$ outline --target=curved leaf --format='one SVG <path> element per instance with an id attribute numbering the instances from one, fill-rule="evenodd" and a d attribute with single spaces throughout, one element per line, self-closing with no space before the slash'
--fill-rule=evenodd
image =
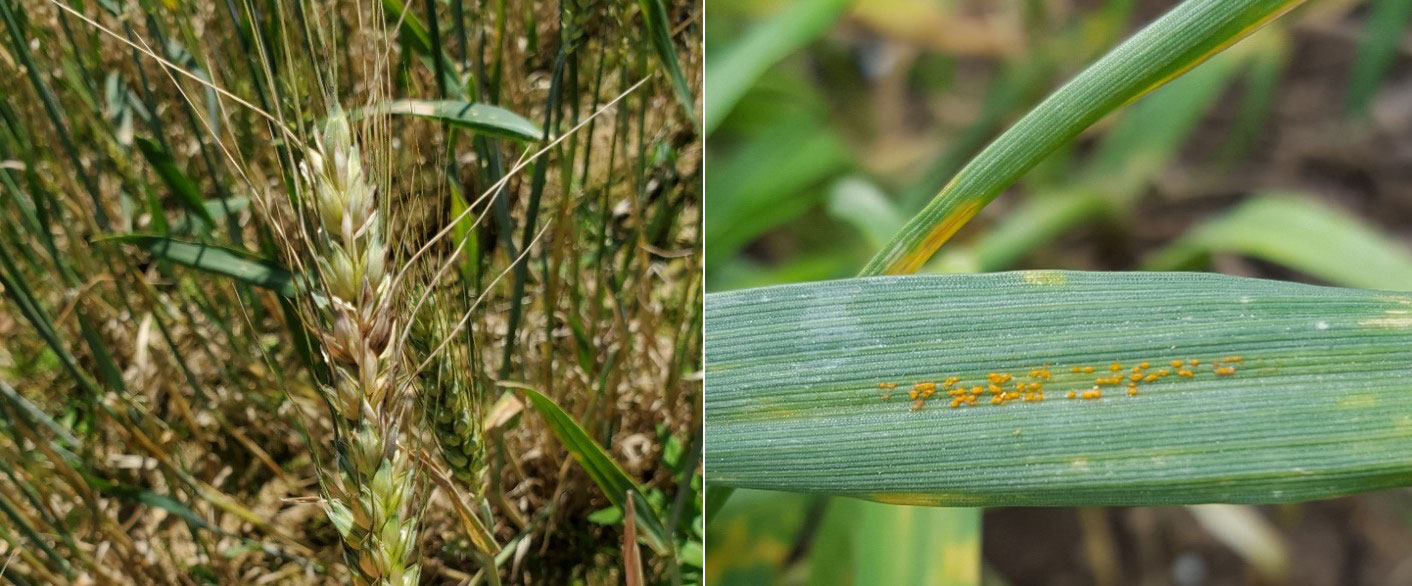
<path id="1" fill-rule="evenodd" d="M 703 118 L 704 132 L 707 136 L 721 123 L 744 95 L 768 69 L 783 58 L 824 34 L 838 19 L 853 0 L 794 0 L 788 7 L 768 21 L 755 26 L 741 39 L 712 58 L 706 72 L 706 87 L 710 87 L 710 98 L 705 101 Z"/>
<path id="2" fill-rule="evenodd" d="M 646 33 L 667 73 L 677 99 L 687 116 L 700 132 L 700 123 L 695 114 L 694 99 L 689 85 L 682 71 L 672 39 L 671 28 L 667 15 L 667 11 L 661 0 L 637 0 L 646 26 Z"/>
<path id="3" fill-rule="evenodd" d="M 645 498 L 645 494 L 612 459 L 607 452 L 587 435 L 574 419 L 549 398 L 537 391 L 528 387 L 516 386 L 526 393 L 535 409 L 539 412 L 555 435 L 610 501 L 622 511 L 627 503 L 627 494 L 631 492 L 637 494 L 633 499 L 636 520 L 644 542 L 661 556 L 671 553 L 670 537 L 657 515 Z"/>
<path id="4" fill-rule="evenodd" d="M 864 268 L 863 275 L 912 273 L 928 260 L 937 249 L 997 195 L 1047 155 L 1111 111 L 1170 81 L 1298 4 L 1300 0 L 1187 0 L 1124 42 L 1043 101 L 970 161 Z"/>
<path id="5" fill-rule="evenodd" d="M 1221 502 L 1254 503 L 1296 501 L 1412 484 L 1412 395 L 1406 382 L 1412 374 L 1412 295 L 1190 273 L 1033 272 L 855 279 L 707 295 L 705 416 L 712 428 L 706 459 L 710 482 L 725 486 L 846 495 L 894 503 L 960 506 L 1047 505 L 1131 505 Z M 1042 385 L 1043 399 L 991 405 L 989 374 L 1011 375 L 1001 392 L 1015 392 L 1016 381 Z M 943 382 L 952 375 L 984 394 L 976 406 L 951 407 Z M 917 407 L 907 395 L 917 381 L 936 381 L 939 395 Z M 1124 383 L 1100 386 L 1102 397 L 1086 399 L 1081 394 L 1109 375 L 1114 362 Z M 1135 397 L 1127 395 L 1128 376 L 1146 360 Z"/>
<path id="6" fill-rule="evenodd" d="M 1357 218 L 1312 198 L 1297 195 L 1272 193 L 1253 199 L 1193 230 L 1149 260 L 1148 268 L 1159 270 L 1191 268 L 1202 257 L 1214 252 L 1242 254 L 1278 264 L 1338 285 L 1412 291 L 1412 258 L 1403 245 L 1368 227 Z"/>
<path id="7" fill-rule="evenodd" d="M 210 244 L 187 242 L 161 236 L 137 234 L 124 234 L 95 239 L 95 242 L 118 242 L 137 246 L 160 258 L 190 267 L 225 276 L 253 285 L 269 289 L 282 296 L 293 297 L 298 289 L 294 275 L 274 262 L 248 253 Z"/>
<path id="8" fill-rule="evenodd" d="M 494 106 L 457 100 L 415 100 L 407 99 L 374 105 L 350 114 L 352 118 L 360 118 L 370 114 L 386 114 L 411 115 L 436 120 L 484 134 L 520 140 L 539 140 L 544 132 L 532 122 L 510 111 Z"/>

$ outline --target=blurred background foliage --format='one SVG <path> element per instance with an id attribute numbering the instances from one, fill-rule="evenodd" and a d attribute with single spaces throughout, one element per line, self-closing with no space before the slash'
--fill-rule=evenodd
<path id="1" fill-rule="evenodd" d="M 1313 0 L 1184 76 L 1110 116 L 1044 161 L 965 226 L 921 272 L 978 272 L 1028 268 L 1104 270 L 1201 270 L 1345 286 L 1407 290 L 1412 284 L 1412 51 L 1412 2 L 1404 0 Z M 1176 2 L 1169 0 L 804 0 L 760 2 L 713 0 L 707 21 L 707 99 L 706 284 L 710 291 L 852 276 L 973 154 L 1057 86 Z M 738 490 L 708 523 L 707 581 L 712 584 L 831 584 L 908 583 L 910 571 L 934 584 L 1399 584 L 1412 579 L 1412 493 L 1397 491 L 1317 503 L 1256 507 L 985 510 L 908 508 L 808 496 Z"/>

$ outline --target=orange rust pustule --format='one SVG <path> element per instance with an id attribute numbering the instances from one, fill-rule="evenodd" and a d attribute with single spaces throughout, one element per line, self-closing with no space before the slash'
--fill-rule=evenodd
<path id="1" fill-rule="evenodd" d="M 1044 382 L 1051 379 L 1050 363 L 1046 362 L 1043 366 L 1022 370 L 1018 373 L 998 372 L 987 373 L 982 383 L 968 387 L 960 384 L 961 376 L 947 376 L 942 389 L 936 382 L 924 381 L 915 382 L 908 396 L 913 402 L 913 411 L 922 409 L 927 401 L 943 389 L 950 399 L 949 404 L 952 408 L 978 405 L 984 393 L 988 393 L 990 405 L 1001 406 L 1012 401 L 1036 402 L 1043 401 Z M 1138 397 L 1141 384 L 1158 382 L 1163 378 L 1174 374 L 1183 378 L 1196 378 L 1198 374 L 1194 367 L 1201 364 L 1202 360 L 1193 358 L 1186 360 L 1170 360 L 1171 369 L 1163 367 L 1152 370 L 1152 362 L 1142 361 L 1129 368 L 1120 363 L 1110 363 L 1108 370 L 1112 375 L 1098 376 L 1091 388 L 1062 391 L 1068 399 L 1096 400 L 1103 397 L 1102 386 L 1113 386 L 1125 391 L 1129 397 Z M 1245 360 L 1238 356 L 1227 356 L 1223 358 L 1206 361 L 1215 376 L 1234 376 L 1237 372 L 1237 365 Z M 1073 374 L 1094 373 L 1095 367 L 1079 365 L 1068 368 Z M 885 391 L 896 388 L 899 384 L 891 382 L 879 382 L 876 387 Z M 891 399 L 893 393 L 882 393 L 884 401 Z M 1014 390 L 1007 390 L 1007 383 L 1014 383 Z M 1158 360 L 1159 367 L 1164 360 Z"/>

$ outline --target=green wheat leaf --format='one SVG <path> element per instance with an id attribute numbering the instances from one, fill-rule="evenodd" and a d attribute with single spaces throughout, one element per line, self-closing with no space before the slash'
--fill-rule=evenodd
<path id="1" fill-rule="evenodd" d="M 1187 0 L 1118 46 L 1042 102 L 972 159 L 864 268 L 863 275 L 912 273 L 929 259 L 939 247 L 997 195 L 1046 156 L 1111 111 L 1142 96 L 1182 74 L 1297 5 L 1300 0 Z"/>
<path id="2" fill-rule="evenodd" d="M 1103 273 L 1032 271 L 990 274 L 856 279 L 708 294 L 706 301 L 706 418 L 713 429 L 705 463 L 716 485 L 852 496 L 892 503 L 961 506 L 1050 505 L 1143 505 L 1217 502 L 1262 503 L 1315 499 L 1412 484 L 1412 295 L 1196 273 Z M 989 373 L 1012 375 L 1001 390 L 1013 392 L 1017 381 L 1042 384 L 1043 400 L 991 404 Z M 1117 362 L 1124 378 L 1147 360 L 1143 376 L 1170 370 L 1128 396 L 1126 383 L 1101 386 L 1101 398 L 1081 398 Z M 943 382 L 955 375 L 963 388 L 982 387 L 977 405 L 952 408 Z M 917 408 L 906 394 L 920 381 L 936 381 L 939 395 Z M 1190 377 L 1169 364 L 1181 360 Z"/>
<path id="3" fill-rule="evenodd" d="M 636 493 L 634 507 L 641 540 L 659 554 L 665 555 L 671 551 L 668 533 L 646 499 L 642 490 L 617 464 L 606 451 L 589 437 L 573 418 L 550 399 L 536 390 L 520 387 L 560 441 L 610 501 L 621 510 L 626 504 L 626 496 L 629 491 Z"/>
<path id="4" fill-rule="evenodd" d="M 650 41 L 668 75 L 678 102 L 694 125 L 700 130 L 700 123 L 696 116 L 692 91 L 682 71 L 672 38 L 670 25 L 666 9 L 661 0 L 638 0 Z"/>
<path id="5" fill-rule="evenodd" d="M 297 292 L 298 286 L 294 275 L 274 262 L 245 252 L 209 244 L 188 242 L 161 236 L 138 234 L 123 234 L 96 239 L 95 242 L 115 242 L 134 245 L 156 256 L 182 265 L 233 278 L 240 281 L 271 290 L 285 297 L 293 297 Z"/>
<path id="6" fill-rule="evenodd" d="M 514 113 L 499 107 L 456 100 L 418 100 L 406 99 L 376 105 L 351 113 L 350 117 L 355 119 L 371 114 L 386 114 L 411 115 L 436 120 L 484 134 L 506 138 L 534 141 L 543 137 L 543 131 L 532 122 Z"/>
<path id="7" fill-rule="evenodd" d="M 204 200 L 195 184 L 177 165 L 171 155 L 155 142 L 142 137 L 134 137 L 134 141 L 162 181 L 188 211 L 200 218 L 207 228 L 214 227 L 215 220 L 206 207 Z"/>
<path id="8" fill-rule="evenodd" d="M 1147 268 L 1157 270 L 1189 269 L 1199 265 L 1201 260 L 1213 253 L 1241 254 L 1275 263 L 1334 284 L 1405 291 L 1412 290 L 1412 258 L 1401 244 L 1369 227 L 1360 219 L 1311 197 L 1295 193 L 1268 193 L 1250 200 L 1190 231 L 1168 247 L 1154 254 L 1146 264 Z"/>

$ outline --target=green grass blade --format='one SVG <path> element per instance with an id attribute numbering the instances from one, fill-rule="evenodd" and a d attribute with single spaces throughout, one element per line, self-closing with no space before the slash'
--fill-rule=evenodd
<path id="1" fill-rule="evenodd" d="M 195 183 L 177 165 L 171 155 L 155 142 L 142 137 L 134 137 L 134 141 L 162 181 L 188 212 L 201 219 L 208 229 L 215 227 L 215 219 L 205 206 L 205 201 Z"/>
<path id="2" fill-rule="evenodd" d="M 1115 215 L 1129 213 L 1135 201 L 1148 190 L 1152 177 L 1169 166 L 1200 121 L 1238 72 L 1241 56 L 1233 51 L 1216 57 L 1162 88 L 1123 113 L 1123 118 L 1103 138 L 1077 180 L 1031 196 L 970 246 L 952 246 L 943 252 L 943 262 L 954 272 L 986 272 L 1006 269 L 1023 260 L 1025 256 L 1078 225 L 1104 214 Z"/>
<path id="3" fill-rule="evenodd" d="M 426 67 L 434 73 L 439 72 L 442 76 L 438 83 L 439 88 L 445 91 L 448 96 L 460 98 L 465 96 L 465 89 L 455 69 L 454 62 L 439 45 L 439 39 L 434 40 L 426 25 L 416 13 L 408 8 L 401 0 L 382 0 L 383 13 L 388 21 L 399 25 L 398 33 L 399 39 L 403 45 L 418 54 Z"/>
<path id="4" fill-rule="evenodd" d="M 839 179 L 828 191 L 827 210 L 830 216 L 855 228 L 871 246 L 879 248 L 885 244 L 893 233 L 902 225 L 904 218 L 897 207 L 879 187 L 861 176 L 852 176 Z"/>
<path id="5" fill-rule="evenodd" d="M 809 211 L 827 194 L 826 189 L 809 189 L 849 166 L 847 148 L 836 134 L 818 125 L 807 123 L 769 128 L 761 138 L 740 151 L 716 163 L 711 172 L 711 200 L 705 224 L 705 252 L 708 273 L 719 263 L 730 259 L 736 252 L 767 231 Z"/>
<path id="6" fill-rule="evenodd" d="M 917 214 L 863 270 L 862 275 L 914 273 L 939 247 L 997 195 L 1047 155 L 1110 112 L 1173 79 L 1298 4 L 1299 0 L 1187 0 L 1124 42 L 1043 101 L 968 163 L 921 212 Z"/>
<path id="7" fill-rule="evenodd" d="M 972 586 L 980 583 L 980 530 L 981 510 L 973 508 L 942 508 L 894 506 L 861 501 L 838 503 L 854 511 L 856 526 L 852 550 L 856 566 L 854 583 L 905 584 L 936 586 Z"/>
<path id="8" fill-rule="evenodd" d="M 1368 15 L 1364 33 L 1360 37 L 1357 58 L 1353 65 L 1352 77 L 1349 84 L 1348 113 L 1355 115 L 1366 116 L 1378 88 L 1394 62 L 1401 42 L 1412 19 L 1412 0 L 1375 0 Z"/>
<path id="9" fill-rule="evenodd" d="M 67 575 L 72 575 L 72 569 L 66 560 L 54 550 L 33 526 L 28 523 L 13 504 L 4 495 L 0 493 L 0 511 L 13 525 L 19 529 L 34 546 L 38 548 L 59 568 Z"/>
<path id="10" fill-rule="evenodd" d="M 610 501 L 621 510 L 625 505 L 628 492 L 635 492 L 634 507 L 641 540 L 660 555 L 669 555 L 671 551 L 669 535 L 659 518 L 646 499 L 642 490 L 633 482 L 604 449 L 591 439 L 571 416 L 565 412 L 552 400 L 535 390 L 521 387 L 555 435 Z"/>
<path id="11" fill-rule="evenodd" d="M 1138 505 L 1216 502 L 1257 503 L 1315 499 L 1412 484 L 1412 395 L 1405 386 L 1412 366 L 1412 296 L 1207 274 L 1035 272 L 859 279 L 765 288 L 707 295 L 706 418 L 713 426 L 706 464 L 712 483 L 726 486 L 845 495 L 893 503 L 962 506 L 1047 505 Z M 914 382 L 960 377 L 962 386 L 986 386 L 988 373 L 1006 373 L 1031 383 L 1030 371 L 1047 366 L 1053 379 L 1043 380 L 1044 400 L 991 405 L 989 392 L 977 406 L 950 409 L 945 391 L 917 410 L 906 395 Z M 1114 362 L 1126 370 L 1150 360 L 1148 374 L 1192 358 L 1202 361 L 1190 378 L 1175 374 L 1140 384 L 1138 396 L 1128 396 L 1125 387 L 1106 386 L 1100 399 L 1066 399 L 1067 392 L 1089 390 Z M 1216 374 L 1212 360 L 1243 357 L 1230 376 Z M 1096 374 L 1070 371 L 1084 365 L 1100 369 Z M 884 381 L 900 384 L 890 391 L 879 390 Z"/>
<path id="12" fill-rule="evenodd" d="M 747 91 L 770 67 L 798 49 L 823 35 L 837 20 L 851 3 L 851 0 L 794 0 L 789 7 L 769 20 L 752 28 L 745 37 L 719 54 L 711 57 L 706 73 L 706 87 L 710 87 L 710 98 L 704 102 L 703 131 L 708 136 L 726 117 Z"/>
<path id="13" fill-rule="evenodd" d="M 829 500 L 815 537 L 808 547 L 808 585 L 813 586 L 851 586 L 857 584 L 909 584 L 937 586 L 974 586 L 981 583 L 980 528 L 981 510 L 973 508 L 943 508 L 888 505 L 852 499 L 834 498 Z"/>
<path id="14" fill-rule="evenodd" d="M 658 57 L 667 73 L 677 99 L 686 114 L 699 131 L 701 124 L 695 112 L 694 100 L 690 85 L 683 74 L 671 35 L 671 26 L 662 0 L 637 0 L 646 26 L 646 33 Z"/>
<path id="15" fill-rule="evenodd" d="M 244 197 L 231 197 L 215 200 L 209 200 L 203 203 L 203 207 L 213 220 L 220 221 L 236 216 L 248 208 L 250 200 Z M 182 217 L 170 225 L 170 230 L 175 233 L 182 234 L 189 234 L 193 232 L 193 224 Z"/>
<path id="16" fill-rule="evenodd" d="M 114 242 L 134 245 L 156 256 L 182 265 L 233 278 L 239 281 L 271 290 L 285 297 L 293 297 L 297 292 L 297 282 L 293 274 L 272 261 L 241 251 L 209 244 L 188 242 L 160 236 L 137 234 L 124 234 L 95 239 L 95 242 Z"/>
<path id="17" fill-rule="evenodd" d="M 1193 268 L 1211 253 L 1242 254 L 1281 265 L 1337 285 L 1412 291 L 1412 258 L 1401 244 L 1377 232 L 1356 218 L 1315 199 L 1291 194 L 1270 194 L 1251 200 L 1191 231 L 1167 248 L 1155 254 L 1146 265 L 1149 269 L 1164 270 Z"/>
<path id="18" fill-rule="evenodd" d="M 494 106 L 457 100 L 408 100 L 394 101 L 376 105 L 351 113 L 349 117 L 358 118 L 373 114 L 411 115 L 435 120 L 488 135 L 519 140 L 534 141 L 542 138 L 544 131 L 532 122 L 510 111 Z"/>

